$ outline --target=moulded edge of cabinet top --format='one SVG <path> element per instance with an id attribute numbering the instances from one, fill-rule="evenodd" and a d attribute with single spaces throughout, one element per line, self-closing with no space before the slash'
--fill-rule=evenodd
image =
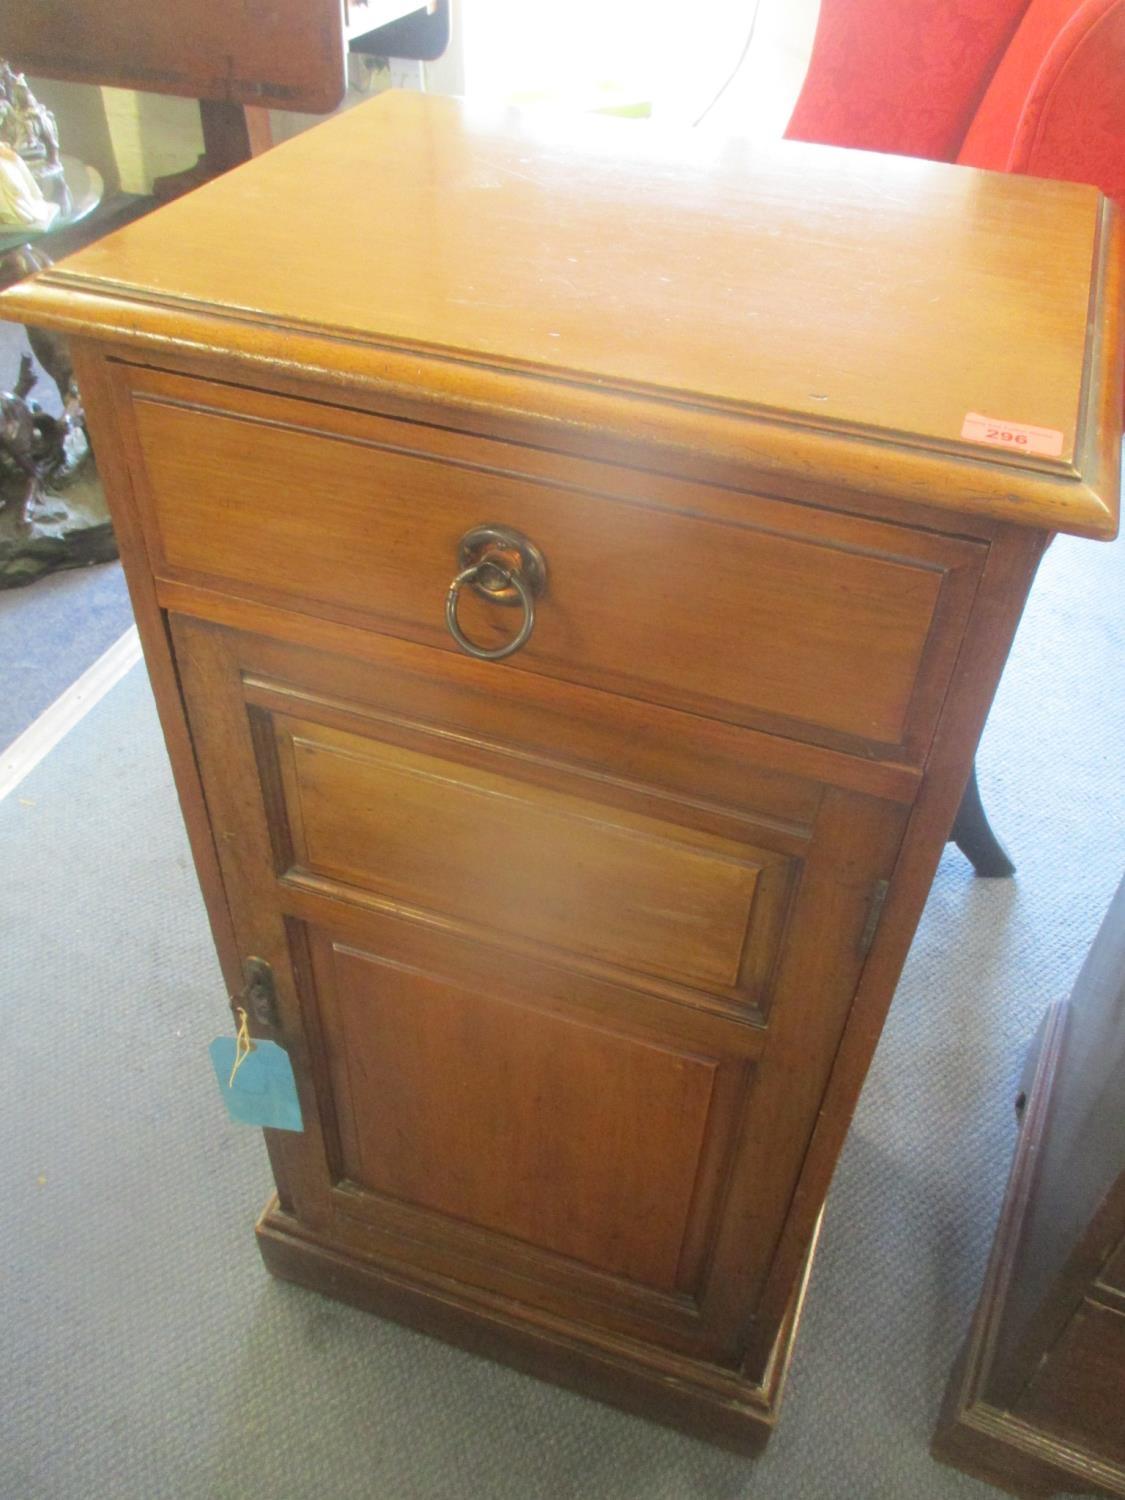
<path id="1" fill-rule="evenodd" d="M 416 400 L 446 421 L 459 410 L 494 410 L 530 419 L 563 445 L 598 434 L 674 455 L 703 454 L 747 468 L 782 490 L 787 477 L 1045 528 L 1106 536 L 1116 533 L 1121 430 L 1123 233 L 1118 213 L 1092 188 L 800 143 L 727 140 L 636 122 L 478 111 L 451 99 L 395 92 L 335 118 L 92 245 L 3 295 L 0 313 L 148 351 L 213 352 L 239 361 L 252 384 L 282 373 L 380 389 Z"/>

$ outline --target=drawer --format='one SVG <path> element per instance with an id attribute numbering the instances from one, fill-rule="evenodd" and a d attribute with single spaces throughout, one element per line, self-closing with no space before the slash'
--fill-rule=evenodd
<path id="1" fill-rule="evenodd" d="M 458 540 L 474 526 L 496 522 L 525 534 L 545 556 L 547 579 L 529 643 L 496 669 L 531 671 L 745 725 L 890 757 L 922 758 L 944 693 L 985 551 L 984 545 L 372 415 L 154 372 L 123 368 L 129 444 L 154 570 L 164 580 L 193 583 L 456 651 L 443 619 L 447 589 L 458 568 Z M 458 615 L 466 636 L 491 649 L 512 637 L 520 616 L 463 589 Z"/>

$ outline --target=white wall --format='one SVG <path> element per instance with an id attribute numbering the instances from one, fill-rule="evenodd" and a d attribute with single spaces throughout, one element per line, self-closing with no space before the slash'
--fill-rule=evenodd
<path id="1" fill-rule="evenodd" d="M 744 62 L 706 118 L 707 128 L 721 128 L 725 134 L 783 134 L 805 74 L 819 11 L 819 0 L 693 0 L 689 8 L 679 0 L 555 0 L 535 5 L 526 0 L 464 0 L 465 92 L 471 96 L 523 99 L 539 97 L 555 104 L 581 108 L 604 104 L 648 103 L 654 119 L 691 127 L 715 100 L 745 50 Z"/>
<path id="2" fill-rule="evenodd" d="M 115 150 L 102 100 L 102 90 L 93 86 L 31 77 L 29 82 L 37 98 L 54 113 L 59 124 L 62 150 L 66 153 L 80 158 L 96 168 L 111 191 L 119 184 Z"/>

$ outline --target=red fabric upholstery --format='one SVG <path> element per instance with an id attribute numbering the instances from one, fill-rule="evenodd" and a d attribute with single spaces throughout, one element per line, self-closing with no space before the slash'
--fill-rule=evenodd
<path id="1" fill-rule="evenodd" d="M 1034 0 L 997 70 L 956 159 L 970 165 L 1092 183 L 1125 204 L 1125 0 Z"/>
<path id="2" fill-rule="evenodd" d="M 823 0 L 808 74 L 786 134 L 794 138 L 1092 183 L 1125 204 L 1125 0 L 828 0 Z"/>
<path id="3" fill-rule="evenodd" d="M 989 82 L 1028 7 L 1028 0 L 823 0 L 806 81 L 785 134 L 791 138 L 942 160 L 954 160 Z"/>
<path id="4" fill-rule="evenodd" d="M 786 133 L 791 138 L 885 152 L 956 161 L 967 165 L 1093 184 L 1125 206 L 1125 0 L 910 0 L 823 0 L 808 74 Z"/>

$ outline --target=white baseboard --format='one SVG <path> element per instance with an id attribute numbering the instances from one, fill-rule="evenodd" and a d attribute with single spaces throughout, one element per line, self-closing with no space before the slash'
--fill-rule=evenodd
<path id="1" fill-rule="evenodd" d="M 0 752 L 0 801 L 14 790 L 34 768 L 125 674 L 141 657 L 141 649 L 135 624 L 112 645 L 68 688 L 5 750 Z"/>

